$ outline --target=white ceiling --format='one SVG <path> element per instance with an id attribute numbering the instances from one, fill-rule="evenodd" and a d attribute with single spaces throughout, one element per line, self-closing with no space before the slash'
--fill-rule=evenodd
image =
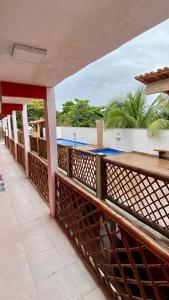
<path id="1" fill-rule="evenodd" d="M 142 0 L 138 1 L 134 0 L 38 0 L 6 0 L 1 2 L 0 9 L 0 80 L 7 81 L 50 86 L 54 86 L 67 77 L 79 70 L 86 65 L 101 57 L 105 54 L 115 49 L 132 38 L 154 26 L 169 17 L 169 0 Z M 38 64 L 34 64 L 16 61 L 11 58 L 12 47 L 14 42 L 48 50 L 47 56 L 43 61 Z"/>

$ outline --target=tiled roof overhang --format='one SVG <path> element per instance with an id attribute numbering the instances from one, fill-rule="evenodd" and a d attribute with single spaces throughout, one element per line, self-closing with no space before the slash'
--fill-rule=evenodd
<path id="1" fill-rule="evenodd" d="M 163 69 L 159 69 L 156 71 L 152 71 L 148 73 L 144 73 L 146 74 L 136 76 L 135 79 L 145 84 L 147 84 L 161 80 L 169 78 L 169 67 L 164 67 Z"/>
<path id="2" fill-rule="evenodd" d="M 165 67 L 161 69 L 159 69 L 156 71 L 152 71 L 148 73 L 142 74 L 144 75 L 139 75 L 135 77 L 136 80 L 141 82 L 142 83 L 146 85 L 159 81 L 167 79 L 169 79 L 169 67 Z M 169 91 L 164 91 L 164 93 L 169 94 Z"/>

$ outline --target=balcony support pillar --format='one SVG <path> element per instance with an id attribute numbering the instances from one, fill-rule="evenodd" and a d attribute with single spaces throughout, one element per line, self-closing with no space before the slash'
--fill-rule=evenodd
<path id="1" fill-rule="evenodd" d="M 10 140 L 12 137 L 11 123 L 11 119 L 9 114 L 7 117 L 8 129 L 8 134 Z"/>
<path id="2" fill-rule="evenodd" d="M 14 111 L 12 112 L 12 116 L 13 130 L 14 135 L 15 149 L 15 159 L 17 162 L 17 145 L 18 141 L 17 128 L 16 113 L 16 111 Z"/>
<path id="3" fill-rule="evenodd" d="M 56 125 L 56 115 L 55 94 L 55 89 L 53 88 L 47 88 L 47 100 L 44 100 L 45 115 L 46 133 L 47 158 L 48 168 L 48 181 L 49 195 L 49 199 L 50 213 L 52 217 L 55 217 L 55 171 L 56 173 L 58 169 L 57 150 L 57 146 Z"/>
<path id="4" fill-rule="evenodd" d="M 4 118 L 5 131 L 5 135 L 8 136 L 8 126 L 7 117 Z"/>
<path id="5" fill-rule="evenodd" d="M 29 174 L 28 157 L 28 153 L 30 150 L 29 134 L 28 129 L 28 124 L 27 109 L 27 105 L 25 105 L 27 104 L 23 105 L 22 116 L 23 127 L 24 141 L 25 160 L 25 167 L 26 177 L 29 178 Z"/>

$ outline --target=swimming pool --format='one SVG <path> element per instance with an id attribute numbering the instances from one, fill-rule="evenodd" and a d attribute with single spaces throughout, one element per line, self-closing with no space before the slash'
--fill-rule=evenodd
<path id="1" fill-rule="evenodd" d="M 87 150 L 89 151 L 96 154 L 109 156 L 113 155 L 116 155 L 124 153 L 124 151 L 122 151 L 110 148 L 99 148 L 95 149 Z"/>
<path id="2" fill-rule="evenodd" d="M 60 138 L 58 139 L 57 140 L 57 144 L 63 145 L 66 146 L 70 146 L 74 147 L 89 145 L 86 143 L 77 141 L 71 140 Z"/>

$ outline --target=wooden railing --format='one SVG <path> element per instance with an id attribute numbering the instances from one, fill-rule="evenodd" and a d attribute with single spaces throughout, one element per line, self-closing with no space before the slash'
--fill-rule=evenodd
<path id="1" fill-rule="evenodd" d="M 39 156 L 45 159 L 47 159 L 47 152 L 46 143 L 46 139 L 42 138 L 38 138 L 36 137 L 30 136 L 30 150 L 37 153 Z"/>
<path id="2" fill-rule="evenodd" d="M 62 175 L 56 175 L 56 219 L 59 220 L 70 238 L 81 253 L 88 264 L 95 273 L 106 285 L 110 292 L 112 299 L 120 300 L 127 299 L 133 299 L 138 300 L 145 299 L 150 299 L 167 300 L 169 296 L 169 254 L 168 249 L 163 248 L 162 246 L 114 211 L 104 202 L 93 196 L 88 192 L 81 188 L 74 182 L 69 180 Z"/>
<path id="3" fill-rule="evenodd" d="M 13 139 L 10 139 L 10 149 L 13 156 L 15 159 L 15 143 Z"/>
<path id="4" fill-rule="evenodd" d="M 42 138 L 38 138 L 38 150 L 39 156 L 43 157 L 43 158 L 47 159 L 47 151 L 46 144 L 46 140 Z"/>
<path id="5" fill-rule="evenodd" d="M 30 136 L 30 150 L 38 153 L 38 139 L 36 137 Z"/>
<path id="6" fill-rule="evenodd" d="M 68 165 L 67 163 L 68 159 L 67 157 L 68 153 L 68 149 L 70 149 L 66 146 L 58 144 L 57 146 L 58 162 L 58 167 L 65 171 L 67 171 Z"/>
<path id="7" fill-rule="evenodd" d="M 17 144 L 17 162 L 21 165 L 24 170 L 25 168 L 25 155 L 24 146 L 20 144 Z"/>
<path id="8" fill-rule="evenodd" d="M 28 154 L 29 173 L 29 177 L 30 179 L 34 184 L 37 188 L 40 193 L 45 199 L 48 203 L 48 173 L 47 164 L 39 157 L 35 154 L 30 152 Z"/>
<path id="9" fill-rule="evenodd" d="M 61 145 L 57 145 L 58 157 L 58 165 L 62 170 L 66 171 L 67 175 L 75 179 L 96 193 L 97 197 L 101 199 L 108 199 L 116 205 L 131 214 L 144 223 L 168 237 L 169 237 L 169 176 L 161 176 L 155 173 L 134 167 L 128 166 L 119 162 L 116 162 L 103 156 L 93 154 L 93 153 L 79 149 Z M 39 155 L 46 158 L 46 141 L 43 139 L 39 139 Z"/>
<path id="10" fill-rule="evenodd" d="M 22 131 L 18 131 L 17 133 L 18 137 L 18 143 L 24 145 L 24 135 Z"/>
<path id="11" fill-rule="evenodd" d="M 111 159 L 103 158 L 103 164 L 105 188 L 105 198 L 109 199 L 112 202 L 142 221 L 143 222 L 157 230 L 168 237 L 169 237 L 169 176 L 163 176 L 140 168 L 132 167 L 123 163 L 116 162 Z"/>
<path id="12" fill-rule="evenodd" d="M 5 145 L 8 147 L 6 148 L 10 148 L 10 142 L 9 137 L 5 135 L 4 140 L 5 138 Z"/>
<path id="13" fill-rule="evenodd" d="M 150 171 L 149 172 L 135 167 L 127 166 L 121 163 L 113 162 L 112 158 L 110 159 L 81 150 L 72 148 L 71 148 L 62 154 L 62 160 L 67 160 L 67 175 L 74 178 L 95 192 L 99 199 L 108 199 L 116 205 L 134 216 L 138 219 L 161 233 L 167 237 L 169 237 L 169 176 L 161 176 Z M 61 164 L 58 166 L 62 168 Z"/>
<path id="14" fill-rule="evenodd" d="M 96 155 L 85 151 L 72 148 L 70 150 L 71 154 L 70 155 L 70 164 L 69 164 L 71 169 L 70 173 L 72 176 L 74 178 L 83 184 L 90 188 L 94 191 L 96 191 Z"/>

